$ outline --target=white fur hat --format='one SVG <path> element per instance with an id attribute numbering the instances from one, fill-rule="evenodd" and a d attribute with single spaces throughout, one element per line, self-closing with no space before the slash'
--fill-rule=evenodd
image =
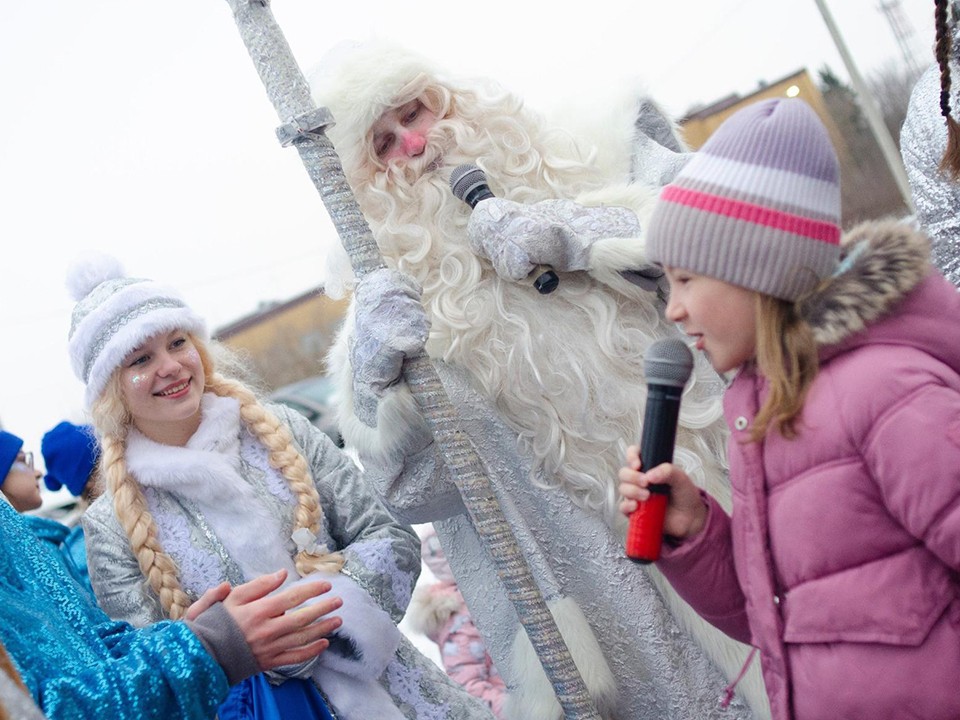
<path id="1" fill-rule="evenodd" d="M 68 273 L 67 286 L 77 303 L 73 311 L 68 341 L 71 363 L 76 376 L 86 384 L 85 403 L 89 409 L 103 391 L 109 379 L 128 353 L 158 333 L 181 329 L 196 335 L 204 340 L 208 339 L 205 322 L 190 309 L 176 291 L 145 279 L 126 277 L 117 259 L 105 256 L 90 256 L 74 264 Z"/>
<path id="2" fill-rule="evenodd" d="M 385 111 L 396 106 L 402 90 L 421 75 L 444 84 L 442 75 L 429 60 L 400 46 L 385 40 L 378 39 L 362 43 L 341 43 L 330 50 L 316 67 L 308 73 L 313 99 L 318 105 L 328 107 L 335 123 L 326 129 L 326 133 L 334 145 L 343 165 L 348 172 L 356 169 L 361 162 L 364 142 L 371 127 Z"/>

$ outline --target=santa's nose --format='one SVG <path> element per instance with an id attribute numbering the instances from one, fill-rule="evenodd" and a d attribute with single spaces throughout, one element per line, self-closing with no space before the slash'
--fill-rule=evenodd
<path id="1" fill-rule="evenodd" d="M 426 145 L 426 140 L 422 134 L 418 132 L 408 132 L 403 135 L 402 142 L 402 146 L 404 154 L 411 157 L 418 156 L 423 153 Z"/>

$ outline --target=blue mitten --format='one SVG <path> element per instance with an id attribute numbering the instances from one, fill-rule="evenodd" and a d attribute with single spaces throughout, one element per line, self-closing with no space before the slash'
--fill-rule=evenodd
<path id="1" fill-rule="evenodd" d="M 385 391 L 399 380 L 404 358 L 418 355 L 422 352 L 429 333 L 430 322 L 421 304 L 421 289 L 414 279 L 398 271 L 383 268 L 372 272 L 362 278 L 355 289 L 353 306 L 355 325 L 350 345 L 350 359 L 353 375 L 353 400 L 355 413 L 360 420 L 370 427 L 377 427 L 377 406 Z"/>
<path id="2" fill-rule="evenodd" d="M 498 198 L 490 198 L 479 203 L 471 214 L 468 226 L 468 239 L 474 252 L 490 261 L 499 276 L 518 282 L 526 277 L 539 265 L 548 265 L 557 271 L 568 272 L 590 269 L 590 247 L 603 238 L 639 237 L 641 232 L 639 221 L 631 209 L 615 206 L 587 207 L 569 200 L 555 199 L 528 205 Z"/>

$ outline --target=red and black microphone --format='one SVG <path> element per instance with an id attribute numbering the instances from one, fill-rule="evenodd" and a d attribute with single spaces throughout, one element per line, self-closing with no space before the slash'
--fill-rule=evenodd
<path id="1" fill-rule="evenodd" d="M 488 187 L 485 173 L 477 165 L 465 164 L 455 168 L 450 177 L 451 190 L 455 196 L 473 208 L 481 201 L 495 197 Z M 533 271 L 537 276 L 533 284 L 540 294 L 549 294 L 559 286 L 559 279 L 555 271 L 548 266 L 540 265 Z"/>
<path id="2" fill-rule="evenodd" d="M 644 372 L 648 388 L 640 447 L 641 459 L 641 470 L 645 472 L 665 462 L 672 462 L 682 393 L 693 367 L 693 355 L 681 338 L 669 338 L 653 343 L 644 354 Z M 638 503 L 638 508 L 630 515 L 626 541 L 626 556 L 642 565 L 659 559 L 662 542 L 664 517 L 669 497 L 669 484 L 656 484 L 647 486 L 651 494 L 649 499 Z"/>

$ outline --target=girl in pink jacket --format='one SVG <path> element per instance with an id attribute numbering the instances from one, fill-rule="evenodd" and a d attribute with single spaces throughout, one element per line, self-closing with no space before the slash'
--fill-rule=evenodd
<path id="1" fill-rule="evenodd" d="M 408 611 L 412 627 L 429 638 L 438 645 L 443 666 L 449 677 L 463 686 L 467 692 L 485 702 L 497 718 L 502 718 L 505 698 L 505 684 L 486 649 L 482 636 L 476 626 L 456 583 L 435 531 L 431 527 L 421 537 L 421 557 L 437 579 L 436 583 L 419 587 L 414 592 Z"/>
<path id="2" fill-rule="evenodd" d="M 889 221 L 862 224 L 841 238 L 838 164 L 825 127 L 803 101 L 776 99 L 758 102 L 731 115 L 662 194 L 647 233 L 649 259 L 664 266 L 672 290 L 666 316 L 679 323 L 717 371 L 731 377 L 723 405 L 731 433 L 728 449 L 734 508 L 729 516 L 678 467 L 665 463 L 642 473 L 636 446 L 620 473 L 621 510 L 628 515 L 649 497 L 648 484 L 667 483 L 671 490 L 665 522 L 665 546 L 657 567 L 704 618 L 734 637 L 758 647 L 773 718 L 960 719 L 960 295 L 929 263 L 929 241 L 905 225 Z"/>

